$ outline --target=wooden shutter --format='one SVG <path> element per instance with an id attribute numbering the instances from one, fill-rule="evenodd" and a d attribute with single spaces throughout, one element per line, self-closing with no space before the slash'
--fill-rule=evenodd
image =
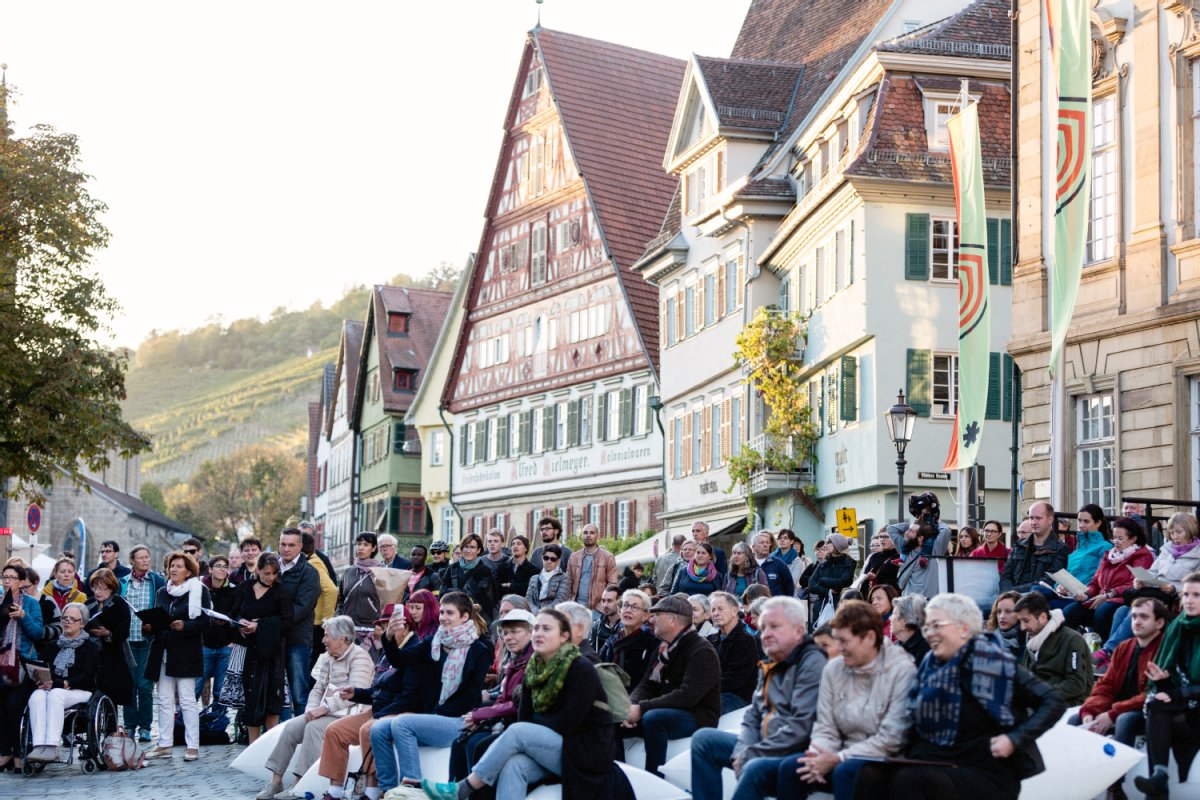
<path id="1" fill-rule="evenodd" d="M 721 460 L 723 464 L 728 462 L 731 454 L 732 402 L 732 398 L 726 398 L 720 402 L 720 450 Z"/>
<path id="2" fill-rule="evenodd" d="M 710 405 L 705 405 L 702 410 L 702 430 L 703 428 L 701 451 L 701 471 L 709 470 L 711 463 L 712 441 L 711 431 L 712 429 L 712 409 Z"/>
<path id="3" fill-rule="evenodd" d="M 505 414 L 498 417 L 496 426 L 497 444 L 497 454 L 499 458 L 507 458 L 509 455 L 509 416 Z"/>
<path id="4" fill-rule="evenodd" d="M 1007 286 L 1012 286 L 1012 259 L 1013 247 L 1011 223 L 1011 219 L 1001 219 L 1000 223 L 999 242 L 999 284 Z"/>
<path id="5" fill-rule="evenodd" d="M 639 531 L 637 523 L 637 504 L 635 499 L 631 499 L 627 501 L 628 509 L 628 523 L 627 536 L 633 537 L 638 535 Z"/>
<path id="6" fill-rule="evenodd" d="M 987 260 L 989 283 L 995 286 L 999 281 L 999 243 L 1000 227 L 998 218 L 987 218 L 986 223 L 987 253 Z"/>
<path id="7" fill-rule="evenodd" d="M 390 498 L 387 526 L 388 532 L 395 534 L 400 532 L 401 498 L 397 497 Z"/>
<path id="8" fill-rule="evenodd" d="M 1011 421 L 1013 409 L 1013 393 L 1012 389 L 1014 364 L 1012 358 L 1008 353 L 1004 353 L 1002 357 L 1002 394 L 1003 400 L 1002 415 L 1002 419 L 1006 421 Z"/>
<path id="9" fill-rule="evenodd" d="M 906 361 L 906 401 L 922 417 L 929 417 L 931 404 L 931 351 L 908 349 Z"/>
<path id="10" fill-rule="evenodd" d="M 736 295 L 735 302 L 736 308 L 742 308 L 743 304 L 745 280 L 745 255 L 738 253 L 736 265 Z"/>
<path id="11" fill-rule="evenodd" d="M 555 427 L 557 404 L 551 404 L 543 407 L 542 430 L 543 451 L 551 451 L 555 449 L 556 443 L 556 425 Z"/>
<path id="12" fill-rule="evenodd" d="M 467 424 L 460 425 L 459 436 L 460 447 L 459 448 L 459 458 L 460 466 L 466 466 L 467 462 L 467 454 L 466 443 L 468 438 L 467 431 Z"/>
<path id="13" fill-rule="evenodd" d="M 1000 353 L 992 352 L 989 356 L 989 372 L 985 411 L 985 419 L 993 420 L 1001 419 L 1002 411 L 1003 388 L 1001 384 L 1002 380 L 1002 361 Z"/>
<path id="14" fill-rule="evenodd" d="M 585 398 L 572 400 L 568 404 L 567 429 L 567 434 L 568 446 L 578 446 L 580 443 L 580 403 L 589 401 Z"/>
<path id="15" fill-rule="evenodd" d="M 662 300 L 660 303 L 660 349 L 665 349 L 669 343 L 668 322 L 668 300 Z"/>
<path id="16" fill-rule="evenodd" d="M 857 420 L 857 360 L 854 356 L 845 355 L 840 358 L 839 417 L 841 421 L 852 422 Z"/>
<path id="17" fill-rule="evenodd" d="M 689 215 L 693 213 L 692 193 L 693 189 L 691 177 L 687 172 L 682 176 L 680 189 L 682 194 L 684 209 L 684 214 Z"/>
<path id="18" fill-rule="evenodd" d="M 905 268 L 905 278 L 909 280 L 925 281 L 929 279 L 930 265 L 930 218 L 928 214 L 921 214 L 909 213 L 906 217 Z"/>
<path id="19" fill-rule="evenodd" d="M 519 432 L 520 448 L 521 454 L 530 454 L 532 450 L 532 410 L 525 410 L 520 413 L 520 427 Z"/>
<path id="20" fill-rule="evenodd" d="M 475 427 L 475 448 L 474 459 L 477 463 L 485 461 L 487 453 L 486 448 L 487 444 L 486 425 L 485 421 L 480 420 L 474 423 Z"/>
<path id="21" fill-rule="evenodd" d="M 724 189 L 725 159 L 725 153 L 722 149 L 716 153 L 715 164 L 716 173 L 714 177 L 714 192 L 719 193 Z"/>
<path id="22" fill-rule="evenodd" d="M 604 503 L 605 510 L 606 524 L 601 530 L 601 535 L 608 538 L 616 538 L 617 509 L 617 505 L 615 501 Z"/>
<path id="23" fill-rule="evenodd" d="M 674 419 L 668 420 L 667 432 L 666 461 L 668 478 L 674 477 L 675 473 L 674 452 L 675 454 L 675 428 Z"/>
<path id="24" fill-rule="evenodd" d="M 620 435 L 625 436 L 631 435 L 633 431 L 633 388 L 623 388 L 620 393 Z"/>
<path id="25" fill-rule="evenodd" d="M 644 411 L 645 415 L 645 433 L 652 433 L 655 427 L 655 419 L 656 413 L 653 407 L 653 401 L 657 396 L 650 393 L 651 386 L 647 386 L 647 399 L 646 406 Z"/>
<path id="26" fill-rule="evenodd" d="M 725 304 L 726 292 L 726 266 L 722 263 L 718 265 L 716 275 L 716 287 L 717 295 L 714 300 L 715 316 L 715 320 L 720 320 L 725 316 L 726 310 Z"/>
<path id="27" fill-rule="evenodd" d="M 677 342 L 683 341 L 686 337 L 686 293 L 685 288 L 681 287 L 675 298 L 676 306 L 675 312 L 676 334 L 675 338 Z"/>
<path id="28" fill-rule="evenodd" d="M 607 395 L 606 391 L 601 390 L 596 397 L 596 433 L 595 440 L 599 442 L 605 441 L 606 421 Z"/>
<path id="29" fill-rule="evenodd" d="M 694 322 L 696 331 L 700 331 L 704 326 L 705 316 L 704 312 L 705 304 L 705 286 L 704 275 L 699 275 L 696 282 L 695 295 L 696 299 L 694 308 L 695 316 Z"/>
<path id="30" fill-rule="evenodd" d="M 692 454 L 693 430 L 693 416 L 690 410 L 685 410 L 683 418 L 682 472 L 683 475 L 690 475 L 693 459 Z"/>

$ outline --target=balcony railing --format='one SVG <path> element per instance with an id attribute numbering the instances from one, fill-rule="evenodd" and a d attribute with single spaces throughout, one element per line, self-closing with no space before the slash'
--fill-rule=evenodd
<path id="1" fill-rule="evenodd" d="M 815 459 L 811 451 L 800 457 L 794 437 L 780 437 L 767 434 L 760 434 L 749 441 L 748 446 L 763 456 L 762 465 L 750 473 L 749 490 L 757 496 L 766 496 L 798 490 L 804 485 L 812 483 L 815 479 Z M 781 465 L 799 462 L 796 469 L 785 472 Z"/>

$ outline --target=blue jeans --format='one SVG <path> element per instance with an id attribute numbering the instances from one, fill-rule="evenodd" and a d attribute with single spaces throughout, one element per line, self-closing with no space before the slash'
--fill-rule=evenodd
<path id="1" fill-rule="evenodd" d="M 1146 720 L 1144 714 L 1139 711 L 1131 711 L 1119 715 L 1114 722 L 1114 727 L 1107 736 L 1130 747 L 1135 747 L 1137 737 L 1145 734 Z M 1073 714 L 1068 721 L 1069 725 L 1077 726 L 1081 724 L 1081 714 Z"/>
<path id="2" fill-rule="evenodd" d="M 138 728 L 149 734 L 153 718 L 154 708 L 154 683 L 143 678 L 151 647 L 150 640 L 128 642 L 135 664 L 130 670 L 134 686 L 131 704 L 124 706 L 124 722 L 127 730 L 132 736 Z"/>
<path id="3" fill-rule="evenodd" d="M 725 692 L 721 692 L 721 714 L 723 715 L 735 710 L 748 706 L 749 702 L 736 694 Z"/>
<path id="4" fill-rule="evenodd" d="M 291 708 L 294 716 L 299 716 L 303 714 L 307 703 L 309 692 L 312 686 L 311 671 L 311 647 L 304 645 L 287 645 L 287 676 L 291 698 Z"/>
<path id="5" fill-rule="evenodd" d="M 1100 636 L 1102 640 L 1107 639 L 1112 631 L 1114 617 L 1123 604 L 1106 601 L 1094 610 L 1079 602 L 1071 602 L 1064 610 L 1064 616 L 1066 624 L 1072 627 L 1081 628 L 1085 625 L 1090 625 Z"/>
<path id="6" fill-rule="evenodd" d="M 647 711 L 642 718 L 642 731 L 646 756 L 645 771 L 656 775 L 666 759 L 668 740 L 688 737 L 695 733 L 700 727 L 693 713 L 685 710 L 668 708 Z"/>
<path id="7" fill-rule="evenodd" d="M 220 648 L 203 647 L 203 657 L 204 671 L 202 677 L 196 679 L 196 694 L 198 699 L 201 695 L 205 681 L 211 678 L 213 682 L 211 694 L 211 707 L 214 713 L 224 716 L 227 708 L 218 702 L 218 697 L 222 687 L 230 658 L 231 647 L 227 646 Z"/>
<path id="8" fill-rule="evenodd" d="M 379 720 L 372 726 L 370 734 L 379 786 L 384 793 L 397 786 L 404 778 L 419 781 L 422 775 L 418 746 L 449 747 L 462 732 L 463 722 L 461 717 L 450 717 L 431 714 L 402 714 L 397 717 Z"/>
<path id="9" fill-rule="evenodd" d="M 549 727 L 529 722 L 517 722 L 510 726 L 492 744 L 474 768 L 473 773 L 486 784 L 495 788 L 496 800 L 522 800 L 529 795 L 528 786 L 552 775 L 562 775 L 562 737 Z"/>
<path id="10" fill-rule="evenodd" d="M 722 772 L 723 768 L 732 766 L 732 757 L 738 735 L 709 728 L 698 731 L 692 738 L 691 755 L 692 779 L 692 792 L 694 800 L 721 800 L 724 794 Z M 787 764 L 791 764 L 794 772 L 797 755 L 780 757 L 759 757 L 751 759 L 742 768 L 732 800 L 755 800 L 775 796 L 782 798 L 804 797 L 807 793 L 787 794 L 777 788 L 778 776 Z"/>
<path id="11" fill-rule="evenodd" d="M 1122 642 L 1133 637 L 1131 617 L 1131 608 L 1127 605 L 1122 605 L 1115 613 L 1112 622 L 1112 630 L 1108 640 L 1104 643 L 1103 648 L 1110 656 L 1114 653 L 1117 646 Z"/>

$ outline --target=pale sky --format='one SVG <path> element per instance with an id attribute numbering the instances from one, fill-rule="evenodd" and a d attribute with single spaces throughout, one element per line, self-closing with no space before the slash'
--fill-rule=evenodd
<path id="1" fill-rule="evenodd" d="M 311 2 L 307 0 L 168 0 L 0 0 L 0 59 L 17 94 L 9 111 L 19 135 L 38 122 L 78 135 L 93 194 L 108 204 L 112 243 L 94 262 L 125 311 L 112 322 L 115 342 L 135 347 L 151 329 L 193 328 L 217 313 L 226 321 L 338 299 L 346 286 L 382 282 L 401 271 L 421 275 L 443 260 L 461 264 L 478 243 L 505 111 L 526 34 L 536 21 L 535 0 L 472 0 Z M 543 26 L 685 58 L 691 53 L 728 56 L 750 0 L 548 0 L 542 7 Z"/>

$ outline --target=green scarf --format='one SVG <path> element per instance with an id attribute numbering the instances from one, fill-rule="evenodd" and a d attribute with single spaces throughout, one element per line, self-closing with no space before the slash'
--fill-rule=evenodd
<path id="1" fill-rule="evenodd" d="M 1164 690 L 1178 683 L 1175 670 L 1177 662 L 1183 656 L 1184 638 L 1200 636 L 1200 616 L 1189 617 L 1181 613 L 1166 629 L 1155 659 L 1156 663 L 1166 671 L 1172 673 L 1170 680 L 1164 682 L 1168 686 L 1155 686 L 1154 691 Z M 1190 663 L 1180 665 L 1185 671 L 1192 682 L 1200 681 L 1200 644 L 1191 648 Z"/>
<path id="2" fill-rule="evenodd" d="M 541 656 L 535 656 L 529 660 L 525 670 L 524 683 L 532 692 L 534 710 L 538 713 L 544 713 L 553 705 L 563 687 L 568 670 L 573 661 L 580 656 L 578 648 L 573 644 L 567 643 L 562 646 L 548 662 L 544 661 Z"/>

